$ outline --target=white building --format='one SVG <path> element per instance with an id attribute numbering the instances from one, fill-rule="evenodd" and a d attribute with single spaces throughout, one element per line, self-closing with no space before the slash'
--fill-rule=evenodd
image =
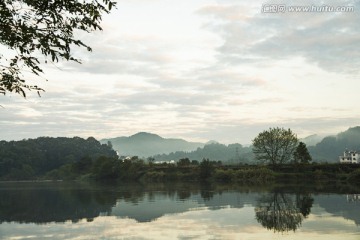
<path id="1" fill-rule="evenodd" d="M 353 151 L 345 150 L 343 156 L 341 156 L 339 157 L 340 163 L 356 163 L 354 164 L 360 163 L 360 153 L 359 153 L 355 151 Z"/>
<path id="2" fill-rule="evenodd" d="M 174 164 L 177 162 L 175 160 L 172 160 L 168 161 L 155 161 L 154 164 Z"/>

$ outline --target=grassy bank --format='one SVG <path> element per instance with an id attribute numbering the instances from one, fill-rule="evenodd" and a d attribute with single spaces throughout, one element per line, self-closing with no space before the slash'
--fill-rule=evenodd
<path id="1" fill-rule="evenodd" d="M 360 166 L 352 164 L 324 164 L 296 165 L 292 164 L 290 165 L 268 166 L 253 165 L 231 166 L 213 166 L 209 174 L 205 179 L 201 177 L 201 168 L 198 166 L 184 166 L 180 167 L 172 166 L 154 166 L 148 169 L 142 177 L 141 180 L 158 182 L 171 180 L 188 181 L 199 181 L 204 180 L 216 182 L 222 182 L 226 183 L 230 182 L 239 183 L 255 183 L 260 184 L 272 182 L 291 182 L 295 183 L 308 182 L 345 182 L 356 183 L 360 182 Z"/>

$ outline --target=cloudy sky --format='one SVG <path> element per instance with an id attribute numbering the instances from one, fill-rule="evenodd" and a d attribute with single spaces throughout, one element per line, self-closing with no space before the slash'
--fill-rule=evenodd
<path id="1" fill-rule="evenodd" d="M 332 134 L 360 124 L 359 98 L 360 94 L 359 68 L 360 60 L 360 1 L 272 1 L 271 4 L 288 4 L 285 6 L 354 6 L 354 12 L 296 12 L 267 13 L 262 11 L 265 1 L 225 0 L 120 0 L 116 10 L 104 18 L 102 32 L 77 35 L 94 49 L 91 53 L 74 48 L 74 55 L 82 59 L 82 64 L 62 62 L 43 66 L 45 73 L 43 77 L 35 81 L 47 91 L 40 98 L 33 92 L 25 99 L 13 94 L 0 97 L 0 139 L 13 140 L 43 136 L 74 136 L 104 138 L 132 135 L 140 131 L 156 133 L 164 137 L 173 137 L 196 141 L 205 141 L 213 139 L 226 143 L 236 142 L 249 143 L 260 131 L 277 126 L 290 128 L 301 137 L 313 134 Z"/>

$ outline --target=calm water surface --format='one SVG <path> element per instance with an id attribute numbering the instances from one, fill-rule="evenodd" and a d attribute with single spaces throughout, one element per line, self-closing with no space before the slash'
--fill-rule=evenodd
<path id="1" fill-rule="evenodd" d="M 327 239 L 360 239 L 360 193 L 353 189 L 321 190 L 306 187 L 292 186 L 265 188 L 263 187 L 185 184 L 160 184 L 146 185 L 134 184 L 108 185 L 54 182 L 56 183 L 0 183 L 0 239 L 167 239 Z"/>

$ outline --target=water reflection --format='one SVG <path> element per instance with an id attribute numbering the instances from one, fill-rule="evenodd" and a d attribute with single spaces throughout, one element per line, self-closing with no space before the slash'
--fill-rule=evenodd
<path id="1" fill-rule="evenodd" d="M 84 226 L 84 221 L 90 223 L 104 218 L 121 220 L 130 219 L 138 223 L 156 223 L 165 218 L 177 219 L 185 215 L 191 216 L 191 222 L 208 222 L 221 221 L 221 227 L 249 224 L 276 232 L 290 232 L 300 228 L 309 217 L 315 218 L 325 213 L 350 220 L 356 224 L 360 224 L 360 206 L 357 193 L 349 194 L 323 193 L 308 189 L 280 188 L 266 188 L 250 186 L 238 186 L 183 184 L 165 184 L 149 185 L 133 184 L 111 185 L 100 185 L 76 183 L 0 183 L 0 226 L 9 226 L 4 223 L 17 223 L 24 224 L 31 223 L 42 224 L 70 222 Z M 313 210 L 315 204 L 317 211 Z"/>
<path id="2" fill-rule="evenodd" d="M 294 231 L 301 226 L 303 219 L 309 215 L 314 200 L 310 194 L 288 194 L 281 192 L 276 191 L 274 192 L 265 194 L 261 196 L 258 201 L 255 211 L 256 218 L 259 223 L 268 229 L 281 232 L 288 231 Z"/>
<path id="3" fill-rule="evenodd" d="M 112 192 L 99 190 L 97 191 L 90 191 L 89 189 L 79 188 L 65 184 L 38 184 L 34 185 L 24 184 L 13 184 L 0 188 L 0 222 L 40 223 L 57 222 L 62 222 L 69 221 L 76 222 L 82 219 L 86 219 L 90 221 L 101 214 L 109 214 L 113 205 L 116 203 L 117 196 Z"/>

